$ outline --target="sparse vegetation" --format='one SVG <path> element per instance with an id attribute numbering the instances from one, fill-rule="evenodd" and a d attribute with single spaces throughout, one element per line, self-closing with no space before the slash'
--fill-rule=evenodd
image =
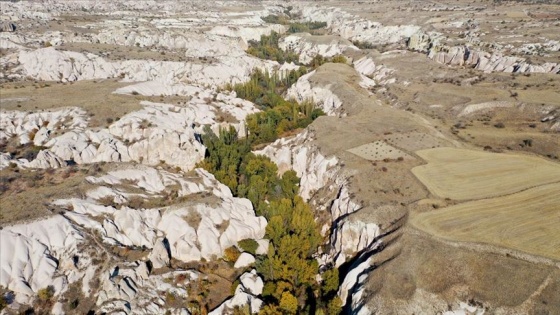
<path id="1" fill-rule="evenodd" d="M 289 24 L 287 32 L 290 33 L 299 33 L 306 32 L 313 33 L 312 31 L 327 27 L 327 22 L 317 22 L 313 21 L 311 22 L 297 22 Z"/>
<path id="2" fill-rule="evenodd" d="M 293 62 L 297 64 L 299 57 L 296 53 L 289 51 L 285 52 L 279 48 L 278 43 L 281 35 L 276 32 L 272 31 L 270 35 L 261 35 L 260 41 L 249 41 L 249 48 L 247 49 L 247 53 L 262 59 L 274 60 L 280 63 L 289 62 Z"/>
<path id="3" fill-rule="evenodd" d="M 309 64 L 310 67 L 314 69 L 326 63 L 347 63 L 347 58 L 342 55 L 339 54 L 334 56 L 330 58 L 323 57 L 322 55 L 316 55 Z"/>
<path id="4" fill-rule="evenodd" d="M 189 213 L 184 219 L 188 224 L 196 230 L 197 230 L 199 226 L 201 221 L 202 221 L 202 217 L 198 211 L 194 210 L 193 210 L 189 212 Z"/>
<path id="5" fill-rule="evenodd" d="M 72 166 L 58 169 L 34 170 L 22 170 L 16 167 L 10 167 L 0 170 L 0 197 L 2 197 L 0 223 L 10 223 L 51 215 L 60 208 L 50 205 L 50 201 L 56 198 L 62 198 L 72 194 L 82 194 L 89 185 L 84 180 L 87 170 L 97 165 L 87 165 L 89 166 L 77 167 Z"/>
<path id="6" fill-rule="evenodd" d="M 40 289 L 37 294 L 38 298 L 42 301 L 47 301 L 51 299 L 54 295 L 54 287 L 52 286 L 47 286 L 47 287 Z"/>
<path id="7" fill-rule="evenodd" d="M 361 49 L 375 49 L 376 47 L 377 46 L 369 42 L 365 41 L 354 40 L 353 42 L 352 40 L 352 44 L 357 47 Z"/>
<path id="8" fill-rule="evenodd" d="M 6 152 L 10 154 L 13 159 L 27 159 L 29 162 L 35 159 L 40 151 L 47 148 L 40 146 L 36 146 L 32 141 L 24 144 L 19 144 L 19 138 L 15 137 L 11 139 L 6 139 L 0 140 L 0 152 Z M 34 129 L 29 135 L 29 138 L 32 140 L 38 130 Z"/>
<path id="9" fill-rule="evenodd" d="M 265 17 L 260 18 L 267 23 L 276 24 L 280 24 L 287 25 L 287 33 L 299 33 L 306 32 L 313 33 L 313 31 L 327 27 L 327 22 L 318 22 L 314 21 L 304 22 L 291 22 L 292 15 L 269 15 Z"/>

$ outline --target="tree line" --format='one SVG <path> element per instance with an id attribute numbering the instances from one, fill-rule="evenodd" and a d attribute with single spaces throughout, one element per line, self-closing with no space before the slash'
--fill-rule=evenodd
<path id="1" fill-rule="evenodd" d="M 256 269 L 265 281 L 262 297 L 264 305 L 259 314 L 339 314 L 342 303 L 336 294 L 339 284 L 338 271 L 335 267 L 322 273 L 323 280 L 320 284 L 315 278 L 319 271 L 319 266 L 314 256 L 322 239 L 311 208 L 298 194 L 300 180 L 293 170 L 287 171 L 280 177 L 275 163 L 265 156 L 256 155 L 251 152 L 252 138 L 239 138 L 235 128 L 221 129 L 217 135 L 207 126 L 201 140 L 207 148 L 206 157 L 199 165 L 215 175 L 216 179 L 227 185 L 235 196 L 249 199 L 252 203 L 257 215 L 262 215 L 267 219 L 266 238 L 270 240 L 268 254 L 257 257 Z"/>
<path id="2" fill-rule="evenodd" d="M 266 217 L 268 223 L 265 236 L 270 242 L 267 255 L 258 256 L 255 267 L 265 283 L 261 298 L 265 302 L 259 314 L 340 314 L 341 302 L 337 295 L 339 277 L 337 268 L 330 268 L 321 272 L 322 281 L 318 282 L 315 277 L 319 272 L 319 266 L 314 256 L 323 242 L 311 208 L 298 194 L 300 181 L 293 169 L 279 176 L 277 166 L 268 157 L 252 154 L 252 149 L 259 145 L 272 142 L 286 132 L 305 127 L 325 113 L 310 101 L 299 102 L 282 98 L 289 87 L 308 71 L 306 66 L 282 73 L 254 70 L 248 82 L 225 86 L 239 97 L 255 103 L 261 111 L 246 117 L 246 134 L 241 137 L 233 127 L 220 129 L 216 135 L 207 125 L 201 138 L 206 148 L 205 159 L 197 165 L 215 175 L 216 179 L 228 186 L 234 196 L 250 199 L 257 215 Z M 278 46 L 280 34 L 273 32 L 269 35 L 263 35 L 260 42 L 252 41 L 247 52 L 260 58 L 275 60 L 279 62 L 298 62 L 299 56 L 292 52 L 283 52 Z M 327 59 L 317 55 L 309 65 L 314 68 L 326 62 L 347 62 L 343 55 Z M 236 309 L 235 314 L 243 314 L 242 309 Z M 310 27 L 320 26 L 310 23 Z"/>
<path id="3" fill-rule="evenodd" d="M 319 116 L 324 115 L 323 111 L 315 106 L 314 102 L 306 101 L 299 103 L 294 100 L 285 100 L 282 96 L 292 84 L 296 82 L 299 77 L 307 72 L 304 67 L 281 74 L 277 73 L 271 74 L 266 71 L 255 70 L 252 74 L 248 82 L 226 87 L 236 92 L 237 96 L 255 103 L 262 111 L 247 116 L 246 120 L 247 134 L 246 136 L 252 145 L 256 145 L 273 141 L 286 132 L 295 130 L 299 128 L 304 128 Z"/>

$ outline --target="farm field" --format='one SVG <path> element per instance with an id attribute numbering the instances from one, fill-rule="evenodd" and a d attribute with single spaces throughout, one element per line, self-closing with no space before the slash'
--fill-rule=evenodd
<path id="1" fill-rule="evenodd" d="M 363 158 L 369 160 L 373 161 L 386 159 L 411 158 L 409 155 L 398 149 L 388 144 L 384 141 L 376 141 L 371 143 L 370 143 L 347 150 L 347 151 Z"/>
<path id="2" fill-rule="evenodd" d="M 495 198 L 468 202 L 433 211 L 422 213 L 411 217 L 411 224 L 429 233 L 442 238 L 455 241 L 477 242 L 502 246 L 532 254 L 560 260 L 560 197 L 560 183 L 554 183 L 533 188 L 514 194 Z"/>
<path id="3" fill-rule="evenodd" d="M 560 165 L 537 157 L 526 155 L 502 154 L 454 148 L 436 148 L 416 152 L 419 156 L 428 162 L 428 164 L 415 167 L 411 170 L 417 178 L 424 183 L 431 193 L 439 197 L 462 201 L 500 196 L 517 192 L 540 185 L 560 182 Z"/>

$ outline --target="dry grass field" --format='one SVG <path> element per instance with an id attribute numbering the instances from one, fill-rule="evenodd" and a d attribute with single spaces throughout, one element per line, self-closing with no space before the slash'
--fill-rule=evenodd
<path id="1" fill-rule="evenodd" d="M 454 148 L 436 148 L 416 152 L 419 156 L 428 162 L 428 164 L 415 167 L 412 171 L 427 187 L 433 194 L 439 197 L 457 200 L 468 200 L 495 197 L 513 193 L 540 185 L 558 182 L 560 181 L 560 165 L 541 158 L 527 155 L 502 154 Z"/>
<path id="2" fill-rule="evenodd" d="M 560 184 L 556 183 L 532 188 L 515 194 L 489 199 L 468 202 L 438 210 L 419 214 L 411 218 L 411 223 L 417 227 L 439 237 L 456 241 L 478 242 L 498 245 L 549 258 L 560 260 Z"/>
<path id="3" fill-rule="evenodd" d="M 104 126 L 128 113 L 143 108 L 139 105 L 140 99 L 151 99 L 147 97 L 112 94 L 116 89 L 131 84 L 119 82 L 115 79 L 94 81 L 83 81 L 72 83 L 42 82 L 37 83 L 28 82 L 5 83 L 0 85 L 2 95 L 0 104 L 3 110 L 35 111 L 56 109 L 65 106 L 74 106 L 83 108 L 92 116 L 88 124 L 92 127 Z"/>
<path id="4" fill-rule="evenodd" d="M 58 209 L 50 203 L 54 200 L 71 196 L 81 195 L 88 189 L 93 186 L 84 180 L 86 176 L 98 174 L 106 167 L 98 164 L 91 164 L 92 165 L 66 167 L 57 169 L 37 170 L 22 170 L 10 167 L 0 170 L 0 225 L 5 225 L 14 224 L 18 222 L 31 220 L 55 214 Z"/>

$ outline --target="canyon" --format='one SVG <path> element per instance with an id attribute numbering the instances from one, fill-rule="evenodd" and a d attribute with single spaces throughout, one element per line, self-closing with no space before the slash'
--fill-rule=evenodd
<path id="1" fill-rule="evenodd" d="M 323 113 L 307 126 L 279 134 L 277 140 L 252 147 L 252 154 L 271 159 L 281 176 L 292 169 L 300 179 L 298 195 L 310 205 L 323 242 L 314 255 L 320 288 L 327 269 L 338 269 L 339 312 L 346 314 L 560 314 L 560 212 L 558 194 L 560 182 L 560 5 L 539 1 L 288 1 L 48 1 L 1 1 L 0 64 L 0 165 L 1 189 L 0 272 L 1 314 L 32 312 L 39 314 L 208 314 L 260 313 L 266 304 L 266 278 L 256 269 L 274 246 L 266 236 L 268 221 L 248 199 L 239 196 L 202 166 L 208 156 L 203 134 L 232 128 L 242 138 L 250 135 L 250 117 L 267 109 L 238 95 L 233 87 L 251 80 L 255 71 L 276 75 L 279 82 L 303 66 L 306 72 L 281 95 L 286 100 L 312 104 Z M 263 39 L 279 33 L 279 53 L 298 56 L 294 61 L 267 59 L 248 53 Z"/>

